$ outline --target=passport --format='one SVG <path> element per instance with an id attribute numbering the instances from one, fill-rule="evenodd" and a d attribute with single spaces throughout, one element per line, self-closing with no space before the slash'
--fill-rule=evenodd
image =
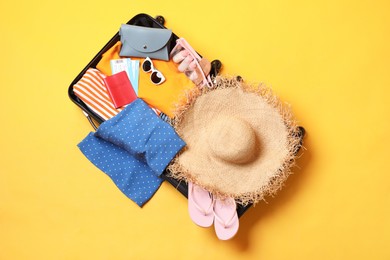
<path id="1" fill-rule="evenodd" d="M 125 105 L 129 104 L 137 98 L 137 96 L 133 88 L 126 71 L 122 71 L 105 78 L 104 79 L 105 86 L 113 103 L 115 108 L 119 108 Z"/>

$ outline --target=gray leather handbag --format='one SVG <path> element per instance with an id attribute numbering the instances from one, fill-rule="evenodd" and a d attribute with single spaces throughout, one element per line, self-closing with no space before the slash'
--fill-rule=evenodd
<path id="1" fill-rule="evenodd" d="M 172 31 L 168 29 L 153 28 L 126 24 L 122 24 L 119 31 L 120 39 L 122 46 L 120 52 L 120 56 L 133 57 L 141 57 L 143 58 L 148 57 L 152 59 L 156 59 L 168 61 L 169 59 L 169 49 L 168 51 L 169 44 L 172 38 Z"/>

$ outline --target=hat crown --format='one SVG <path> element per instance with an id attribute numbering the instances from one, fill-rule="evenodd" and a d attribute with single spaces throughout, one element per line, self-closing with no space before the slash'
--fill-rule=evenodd
<path id="1" fill-rule="evenodd" d="M 256 136 L 250 124 L 243 119 L 231 116 L 221 115 L 210 123 L 207 130 L 207 139 L 210 150 L 215 157 L 227 162 L 237 164 L 246 163 L 252 160 L 256 151 Z"/>

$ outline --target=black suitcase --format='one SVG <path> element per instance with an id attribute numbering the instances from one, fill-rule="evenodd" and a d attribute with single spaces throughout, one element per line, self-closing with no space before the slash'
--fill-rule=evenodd
<path id="1" fill-rule="evenodd" d="M 119 32 L 117 32 L 99 52 L 95 56 L 78 75 L 71 83 L 68 89 L 68 94 L 70 99 L 79 107 L 80 107 L 95 130 L 97 128 L 96 124 L 101 124 L 104 120 L 90 109 L 86 104 L 75 95 L 73 91 L 73 87 L 82 77 L 89 68 L 96 68 L 96 66 L 99 62 L 101 58 L 103 53 L 104 53 L 120 40 Z M 165 28 L 164 25 L 165 20 L 163 16 L 158 16 L 154 18 L 146 14 L 138 14 L 128 21 L 127 24 L 147 27 L 160 28 Z M 167 176 L 167 170 L 160 176 L 167 181 L 181 193 L 187 198 L 188 188 L 186 182 L 179 182 L 176 180 Z M 219 72 L 221 68 L 221 63 L 218 59 L 211 62 L 212 67 L 210 73 L 211 77 L 216 76 Z M 241 217 L 244 213 L 251 205 L 244 206 L 238 205 L 237 210 L 238 216 Z M 173 32 L 173 40 L 172 38 L 170 49 L 174 47 L 176 39 L 180 38 L 175 34 Z"/>

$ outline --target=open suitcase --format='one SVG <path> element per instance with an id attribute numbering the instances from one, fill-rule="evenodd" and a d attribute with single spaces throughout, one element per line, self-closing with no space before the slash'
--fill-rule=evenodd
<path id="1" fill-rule="evenodd" d="M 105 120 L 102 118 L 93 111 L 80 99 L 76 96 L 73 90 L 73 86 L 79 81 L 86 71 L 90 68 L 96 68 L 96 66 L 99 62 L 103 54 L 121 39 L 118 31 L 99 52 L 95 56 L 85 67 L 74 80 L 73 80 L 68 89 L 68 94 L 70 99 L 79 107 L 80 107 L 93 127 L 96 129 L 98 124 L 102 123 Z M 158 28 L 164 28 L 164 17 L 160 16 L 154 18 L 146 14 L 138 14 L 128 21 L 127 24 L 147 27 Z M 180 182 L 168 176 L 166 171 L 161 175 L 163 179 L 167 181 L 174 187 L 183 195 L 187 198 L 188 188 L 186 182 Z M 211 62 L 212 67 L 210 73 L 211 76 L 216 76 L 221 68 L 221 64 L 219 60 L 215 60 Z M 251 205 L 244 207 L 238 204 L 237 212 L 238 216 L 242 216 L 244 213 Z M 171 45 L 174 45 L 176 40 L 180 37 L 173 33 L 172 36 Z M 171 46 L 171 50 L 172 48 L 175 46 Z"/>
<path id="2" fill-rule="evenodd" d="M 99 52 L 95 56 L 85 67 L 74 80 L 73 80 L 68 89 L 69 98 L 81 109 L 95 130 L 100 123 L 104 122 L 104 119 L 102 118 L 93 111 L 80 99 L 76 96 L 73 90 L 73 86 L 79 81 L 87 70 L 91 68 L 95 68 L 101 59 L 103 54 L 113 46 L 121 39 L 118 31 Z M 161 15 L 154 18 L 146 14 L 138 14 L 128 21 L 127 24 L 154 28 L 166 28 L 164 25 L 165 19 Z M 187 198 L 188 188 L 187 184 L 183 181 L 180 182 L 168 176 L 167 175 L 167 170 L 160 176 L 167 181 L 183 195 Z M 210 76 L 212 77 L 217 75 L 220 71 L 222 64 L 218 59 L 211 62 L 211 67 Z M 241 217 L 251 205 L 243 206 L 238 203 L 237 210 L 238 217 Z M 176 40 L 179 38 L 176 34 L 172 33 L 173 38 L 170 42 L 170 50 L 174 47 Z M 305 133 L 304 127 L 299 127 L 301 142 Z"/>

